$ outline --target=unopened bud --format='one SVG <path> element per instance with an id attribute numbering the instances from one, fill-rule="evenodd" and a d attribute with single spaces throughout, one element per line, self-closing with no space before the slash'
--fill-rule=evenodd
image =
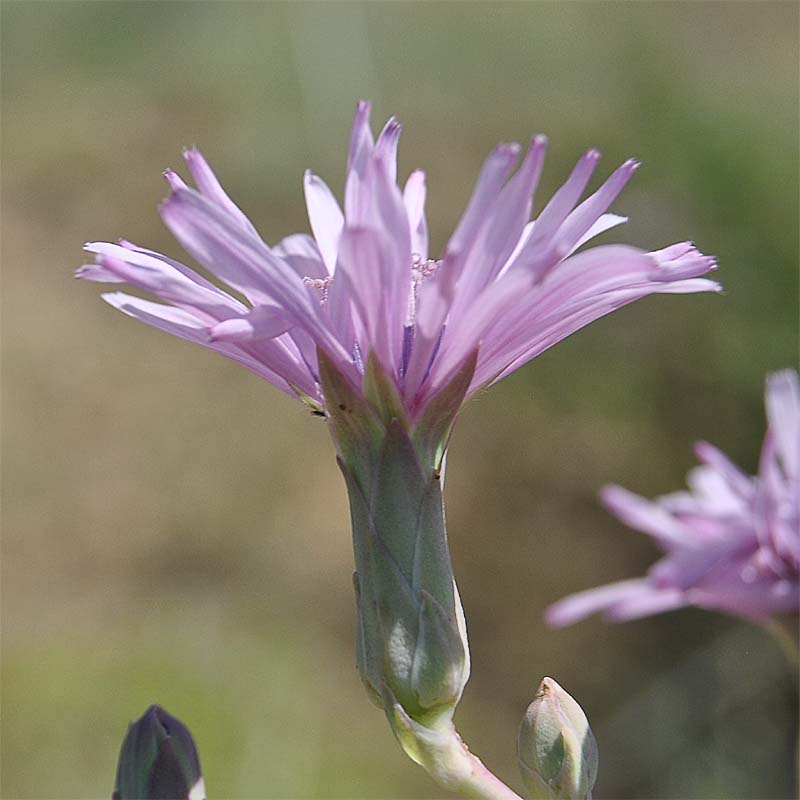
<path id="1" fill-rule="evenodd" d="M 520 769 L 530 800 L 586 800 L 590 797 L 597 773 L 598 757 L 597 745 L 585 714 L 577 702 L 552 679 L 545 677 L 538 688 L 535 698 L 528 708 L 521 724 L 518 739 L 518 750 Z"/>
<path id="2" fill-rule="evenodd" d="M 205 800 L 206 795 L 197 752 L 192 736 L 184 724 L 156 705 L 151 705 L 141 718 L 130 724 L 120 751 L 115 787 L 112 800 Z"/>

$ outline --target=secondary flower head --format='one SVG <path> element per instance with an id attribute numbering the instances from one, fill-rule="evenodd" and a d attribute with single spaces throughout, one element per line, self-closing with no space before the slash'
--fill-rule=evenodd
<path id="1" fill-rule="evenodd" d="M 770 375 L 766 385 L 767 431 L 761 453 L 758 478 L 749 477 L 712 445 L 699 441 L 695 451 L 702 464 L 689 474 L 689 492 L 679 492 L 648 501 L 617 486 L 605 487 L 600 496 L 606 507 L 626 524 L 651 536 L 666 554 L 642 579 L 626 580 L 569 596 L 549 608 L 545 615 L 550 625 L 566 626 L 600 610 L 612 621 L 623 621 L 691 605 L 757 620 L 800 610 L 800 382 L 795 371 L 787 370 Z"/>
<path id="2" fill-rule="evenodd" d="M 518 144 L 500 144 L 487 158 L 462 218 L 438 258 L 430 255 L 425 214 L 425 174 L 414 170 L 401 191 L 396 180 L 396 156 L 401 127 L 391 118 L 375 141 L 369 126 L 369 103 L 357 105 L 349 147 L 343 210 L 321 178 L 306 172 L 305 193 L 312 235 L 295 234 L 270 247 L 225 192 L 197 149 L 183 153 L 196 188 L 190 188 L 172 170 L 164 173 L 172 191 L 161 207 L 162 219 L 188 253 L 228 291 L 180 262 L 127 242 L 86 244 L 97 260 L 77 271 L 79 277 L 102 282 L 126 283 L 161 300 L 159 304 L 119 291 L 103 295 L 109 303 L 137 319 L 220 352 L 320 411 L 327 408 L 320 373 L 320 354 L 359 391 L 371 356 L 391 382 L 410 421 L 418 420 L 434 397 L 469 363 L 471 372 L 464 397 L 506 376 L 560 340 L 608 312 L 649 294 L 717 291 L 718 284 L 699 277 L 715 268 L 715 261 L 684 242 L 651 253 L 628 245 L 606 245 L 576 253 L 586 241 L 626 219 L 606 212 L 639 165 L 627 160 L 588 198 L 579 202 L 598 162 L 598 151 L 588 151 L 534 221 L 530 221 L 533 197 L 543 165 L 547 139 L 535 136 L 524 154 Z"/>

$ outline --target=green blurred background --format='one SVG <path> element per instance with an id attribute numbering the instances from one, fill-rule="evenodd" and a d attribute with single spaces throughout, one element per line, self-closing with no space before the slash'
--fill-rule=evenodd
<path id="1" fill-rule="evenodd" d="M 356 98 L 372 98 L 376 128 L 392 113 L 405 124 L 400 169 L 427 168 L 433 249 L 441 248 L 464 206 L 482 159 L 494 143 L 545 131 L 552 141 L 540 197 L 554 190 L 581 152 L 592 145 L 604 152 L 601 176 L 633 154 L 644 166 L 614 208 L 632 219 L 615 237 L 654 249 L 689 237 L 719 258 L 726 296 L 653 297 L 590 326 L 470 404 L 459 423 L 450 455 L 447 496 L 453 556 L 470 628 L 474 669 L 458 715 L 459 728 L 476 753 L 515 786 L 515 728 L 542 675 L 552 675 L 579 700 L 592 720 L 602 755 L 596 797 L 783 798 L 791 793 L 797 689 L 776 645 L 760 629 L 722 616 L 689 610 L 615 627 L 595 619 L 560 632 L 545 629 L 542 608 L 566 593 L 642 572 L 658 554 L 646 538 L 624 529 L 599 508 L 594 493 L 612 479 L 648 496 L 678 489 L 692 463 L 691 444 L 706 437 L 754 472 L 763 429 L 763 375 L 797 361 L 798 263 L 798 7 L 796 3 L 457 3 L 6 2 L 2 4 L 4 459 L 2 746 L 2 798 L 108 798 L 125 725 L 155 701 L 183 719 L 196 734 L 211 798 L 431 798 L 442 792 L 400 753 L 380 712 L 368 703 L 353 665 L 354 612 L 347 504 L 324 423 L 231 362 L 129 320 L 101 302 L 97 286 L 73 282 L 84 240 L 126 238 L 181 257 L 156 214 L 165 166 L 181 167 L 180 147 L 197 143 L 269 242 L 307 227 L 302 200 L 302 170 L 313 167 L 340 193 L 350 119 Z"/>

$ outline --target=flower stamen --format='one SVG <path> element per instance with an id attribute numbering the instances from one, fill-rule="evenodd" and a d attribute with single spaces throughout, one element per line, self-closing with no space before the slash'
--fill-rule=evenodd
<path id="1" fill-rule="evenodd" d="M 312 278 L 307 276 L 303 278 L 303 283 L 307 286 L 320 291 L 320 305 L 324 305 L 328 298 L 329 288 L 334 276 L 329 275 L 324 278 Z"/>
<path id="2" fill-rule="evenodd" d="M 432 259 L 423 260 L 419 253 L 412 253 L 412 281 L 417 284 L 430 277 L 432 277 L 441 265 L 443 261 Z"/>
<path id="3" fill-rule="evenodd" d="M 442 260 L 429 259 L 423 260 L 420 254 L 416 253 L 412 253 L 412 259 L 411 272 L 412 278 L 408 301 L 406 325 L 413 326 L 416 311 L 417 299 L 419 287 L 424 281 L 434 276 L 434 275 L 442 264 Z"/>

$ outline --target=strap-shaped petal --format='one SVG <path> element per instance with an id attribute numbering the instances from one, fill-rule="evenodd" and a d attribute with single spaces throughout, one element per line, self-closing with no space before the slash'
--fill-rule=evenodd
<path id="1" fill-rule="evenodd" d="M 335 270 L 339 243 L 344 223 L 344 216 L 334 196 L 323 180 L 307 170 L 304 179 L 305 196 L 310 225 L 329 275 L 333 275 Z"/>
<path id="2" fill-rule="evenodd" d="M 184 150 L 183 156 L 186 163 L 200 193 L 216 203 L 233 217 L 242 229 L 252 235 L 258 237 L 258 233 L 248 218 L 229 197 L 222 187 L 213 171 L 199 150 L 195 147 Z"/>

